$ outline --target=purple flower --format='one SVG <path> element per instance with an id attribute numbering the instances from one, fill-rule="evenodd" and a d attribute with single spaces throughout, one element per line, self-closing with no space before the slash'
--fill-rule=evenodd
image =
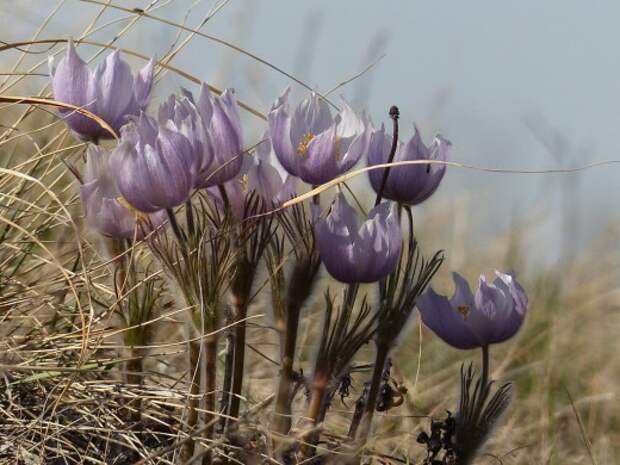
<path id="1" fill-rule="evenodd" d="M 248 187 L 248 192 L 255 192 L 263 201 L 267 205 L 271 207 L 278 207 L 296 195 L 299 179 L 293 175 L 287 174 L 283 177 L 278 170 L 272 163 L 272 146 L 267 133 L 263 136 L 264 140 L 256 147 L 255 155 L 252 158 L 252 163 L 247 173 Z"/>
<path id="2" fill-rule="evenodd" d="M 298 182 L 298 178 L 288 175 L 283 179 L 279 171 L 271 163 L 271 144 L 267 138 L 256 147 L 256 151 L 247 169 L 243 169 L 239 176 L 227 182 L 223 185 L 234 217 L 239 221 L 264 211 L 279 207 L 283 203 L 295 196 Z M 207 190 L 219 207 L 224 206 L 219 189 L 212 187 Z M 259 205 L 250 202 L 251 195 L 256 195 L 260 201 Z M 253 212 L 248 208 L 254 208 Z"/>
<path id="3" fill-rule="evenodd" d="M 120 194 L 113 177 L 110 172 L 109 161 L 110 154 L 102 148 L 91 144 L 87 150 L 87 159 L 84 177 L 84 183 L 81 187 L 81 196 L 88 224 L 103 235 L 117 239 L 130 238 L 142 239 L 149 230 L 165 221 L 165 212 L 157 212 L 147 216 L 140 214 L 125 207 L 119 202 Z"/>
<path id="4" fill-rule="evenodd" d="M 367 151 L 369 134 L 366 121 L 355 114 L 353 110 L 343 100 L 343 110 L 333 119 L 328 104 L 314 93 L 300 103 L 291 116 L 289 111 L 288 98 L 290 89 L 286 89 L 273 105 L 268 117 L 270 133 L 275 154 L 286 171 L 312 185 L 319 185 L 334 179 L 354 166 L 363 154 Z"/>
<path id="5" fill-rule="evenodd" d="M 402 203 L 412 205 L 419 204 L 431 196 L 438 187 L 446 171 L 446 165 L 440 164 L 412 164 L 414 165 L 396 166 L 390 168 L 387 180 L 382 195 L 386 198 Z M 438 135 L 428 147 L 423 143 L 417 127 L 413 137 L 405 144 L 399 143 L 393 162 L 420 160 L 439 160 L 444 161 L 448 159 L 451 146 L 450 142 Z M 387 135 L 382 124 L 380 129 L 372 132 L 368 153 L 368 166 L 387 163 L 392 143 L 392 137 Z M 376 192 L 380 191 L 385 169 L 376 169 L 369 171 L 370 182 Z"/>
<path id="6" fill-rule="evenodd" d="M 123 127 L 121 131 L 121 142 L 112 154 L 112 168 L 120 192 L 127 202 L 139 211 L 148 213 L 175 207 L 188 199 L 194 184 L 196 169 L 196 162 L 190 142 L 180 133 L 158 125 L 155 120 L 142 113 L 138 118 Z"/>
<path id="7" fill-rule="evenodd" d="M 197 168 L 195 186 L 201 188 L 224 184 L 238 175 L 243 163 L 243 147 L 240 117 L 237 103 L 232 90 L 226 90 L 218 97 L 213 97 L 206 84 L 202 84 L 197 101 L 189 91 L 184 90 L 181 98 L 172 96 L 159 108 L 159 120 L 161 124 L 180 132 L 186 136 L 192 145 L 197 162 Z"/>
<path id="8" fill-rule="evenodd" d="M 152 89 L 154 60 L 151 60 L 134 78 L 128 64 L 121 59 L 118 51 L 113 52 L 91 72 L 86 64 L 78 55 L 71 40 L 68 45 L 66 56 L 61 60 L 56 68 L 51 69 L 53 94 L 56 100 L 83 108 L 103 118 L 117 133 L 130 115 L 137 115 L 147 107 Z M 95 121 L 72 110 L 61 110 L 67 125 L 82 139 L 95 141 L 100 138 L 111 138 L 112 136 Z"/>
<path id="9" fill-rule="evenodd" d="M 399 259 L 402 243 L 402 238 L 399 219 L 395 204 L 388 202 L 381 203 L 370 212 L 366 221 L 359 227 L 356 211 L 347 202 L 343 195 L 339 194 L 331 211 L 325 219 L 318 222 L 315 228 L 315 234 L 320 256 L 328 272 L 337 280 L 348 283 L 368 283 L 378 281 L 393 271 Z"/>
<path id="10" fill-rule="evenodd" d="M 160 125 L 179 133 L 185 136 L 191 145 L 196 175 L 194 182 L 194 187 L 200 188 L 213 160 L 213 147 L 208 135 L 203 125 L 199 114 L 194 104 L 193 100 L 184 95 L 179 98 L 174 95 L 170 95 L 167 100 L 162 103 L 159 108 L 159 121 Z"/>
<path id="11" fill-rule="evenodd" d="M 425 325 L 447 343 L 456 348 L 465 350 L 502 342 L 514 336 L 521 326 L 527 310 L 528 300 L 525 291 L 512 275 L 496 271 L 497 278 L 492 284 L 488 284 L 484 276 L 481 275 L 479 288 L 474 295 L 465 279 L 457 273 L 453 273 L 456 289 L 451 299 L 437 294 L 431 287 L 419 299 L 417 305 Z"/>

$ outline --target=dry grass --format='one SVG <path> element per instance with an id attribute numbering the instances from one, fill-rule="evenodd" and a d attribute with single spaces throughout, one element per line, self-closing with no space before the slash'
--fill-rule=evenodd
<path id="1" fill-rule="evenodd" d="M 66 166 L 81 166 L 85 146 L 75 141 L 50 110 L 37 106 L 5 104 L 0 109 L 0 383 L 0 462 L 25 464 L 132 463 L 142 459 L 149 463 L 174 463 L 173 449 L 186 438 L 183 428 L 186 388 L 185 340 L 181 329 L 184 313 L 170 288 L 154 320 L 152 345 L 146 349 L 143 387 L 122 382 L 122 341 L 109 263 L 100 240 L 82 226 L 77 184 Z M 523 252 L 529 242 L 529 221 L 481 251 L 466 246 L 468 237 L 477 233 L 460 227 L 458 206 L 446 206 L 441 215 L 425 222 L 443 231 L 437 238 L 429 228 L 419 233 L 425 248 L 449 246 L 450 258 L 475 270 L 518 265 L 531 301 L 527 324 L 515 340 L 492 351 L 494 379 L 515 381 L 516 398 L 480 463 L 530 464 L 612 464 L 620 462 L 620 413 L 618 395 L 620 380 L 620 313 L 619 232 L 610 227 L 595 244 L 580 248 L 576 259 L 543 269 L 531 269 Z M 455 409 L 458 367 L 472 354 L 455 351 L 441 344 L 416 319 L 394 358 L 394 378 L 407 389 L 404 404 L 382 415 L 370 443 L 381 463 L 404 463 L 401 457 L 423 458 L 415 439 L 420 428 L 428 428 L 428 417 Z M 239 442 L 268 454 L 270 403 L 277 371 L 277 340 L 266 303 L 259 300 L 251 306 L 248 336 L 248 371 Z M 25 46 L 1 52 L 0 95 L 49 96 L 45 79 L 36 78 L 36 73 L 45 73 L 46 54 L 61 52 L 62 46 Z M 120 38 L 146 21 L 157 21 L 160 2 L 154 0 L 151 18 L 129 10 L 113 12 L 101 3 L 98 14 L 84 23 L 83 38 L 88 39 L 95 31 L 116 26 L 114 37 Z M 346 401 L 335 400 L 325 428 L 330 448 L 343 440 L 354 401 L 368 373 L 355 373 L 352 394 Z M 313 344 L 321 315 L 318 303 L 306 310 L 301 331 L 301 366 L 310 372 Z M 177 28 L 178 35 L 160 60 L 164 65 L 200 34 L 188 27 L 167 20 L 161 26 Z M 48 39 L 45 24 L 71 6 L 63 4 L 52 10 L 32 40 Z M 303 428 L 304 395 L 300 395 L 295 406 L 296 427 Z M 450 262 L 435 281 L 437 286 L 448 286 Z M 160 68 L 160 78 L 170 71 L 186 78 L 192 76 L 171 66 Z M 372 358 L 371 346 L 359 353 L 359 366 Z M 135 410 L 143 412 L 141 422 L 136 421 Z M 219 11 L 216 7 L 203 22 Z"/>

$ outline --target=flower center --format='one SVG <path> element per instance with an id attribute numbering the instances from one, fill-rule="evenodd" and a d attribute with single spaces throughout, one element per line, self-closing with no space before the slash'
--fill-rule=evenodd
<path id="1" fill-rule="evenodd" d="M 470 312 L 470 309 L 468 305 L 460 305 L 457 307 L 457 311 L 463 316 L 464 320 L 467 320 L 468 317 Z"/>
<path id="2" fill-rule="evenodd" d="M 309 132 L 302 136 L 301 140 L 297 146 L 296 150 L 298 155 L 303 156 L 307 152 L 309 144 L 315 136 L 313 133 Z"/>

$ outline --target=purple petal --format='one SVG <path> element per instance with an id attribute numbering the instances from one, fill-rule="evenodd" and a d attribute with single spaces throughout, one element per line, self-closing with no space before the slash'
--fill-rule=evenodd
<path id="1" fill-rule="evenodd" d="M 470 314 L 468 321 L 472 330 L 478 337 L 483 345 L 487 345 L 494 342 L 494 335 L 502 323 L 503 318 L 510 312 L 513 306 L 511 298 L 505 294 L 502 290 L 493 285 L 489 285 L 484 277 L 485 276 L 481 276 L 479 289 L 475 292 L 475 307 Z"/>
<path id="2" fill-rule="evenodd" d="M 369 138 L 368 155 L 368 162 L 369 166 L 372 166 L 385 163 L 387 162 L 391 146 L 391 138 L 385 134 L 385 129 L 383 123 L 380 128 L 380 129 L 372 131 Z M 377 193 L 380 189 L 385 169 L 377 169 L 369 171 L 369 178 L 373 188 Z"/>
<path id="3" fill-rule="evenodd" d="M 369 132 L 365 132 L 352 138 L 337 140 L 337 148 L 336 159 L 339 165 L 339 169 L 340 175 L 350 169 L 367 153 L 369 144 Z"/>
<path id="4" fill-rule="evenodd" d="M 417 305 L 424 324 L 446 343 L 458 349 L 465 350 L 480 347 L 480 344 L 476 335 L 472 333 L 465 315 L 454 309 L 446 297 L 438 295 L 431 287 L 418 298 Z"/>
<path id="5" fill-rule="evenodd" d="M 209 127 L 208 133 L 212 140 L 214 152 L 214 159 L 210 166 L 210 170 L 204 185 L 214 185 L 221 184 L 239 175 L 243 162 L 243 152 L 240 123 L 236 100 L 230 91 L 225 90 L 221 97 L 214 101 L 213 114 Z"/>
<path id="6" fill-rule="evenodd" d="M 313 92 L 310 96 L 302 101 L 295 110 L 291 120 L 291 127 L 290 136 L 292 144 L 299 144 L 303 139 L 309 135 L 315 136 L 327 130 L 333 124 L 333 120 L 329 109 L 329 105 L 323 100 L 319 98 L 317 94 Z"/>
<path id="7" fill-rule="evenodd" d="M 269 132 L 266 130 L 262 137 L 262 141 L 256 146 L 255 150 L 255 154 L 258 160 L 266 162 L 272 164 L 271 156 L 272 150 L 271 142 L 269 138 Z"/>
<path id="8" fill-rule="evenodd" d="M 357 237 L 357 216 L 355 211 L 346 201 L 343 195 L 339 194 L 331 211 L 325 219 L 319 221 L 315 227 L 315 235 L 320 256 L 326 268 L 332 277 L 343 282 L 357 282 L 357 270 L 354 261 L 354 243 Z"/>
<path id="9" fill-rule="evenodd" d="M 337 126 L 337 136 L 341 138 L 349 138 L 358 136 L 362 134 L 366 131 L 366 124 L 364 120 L 357 115 L 344 99 L 342 99 L 342 109 L 336 118 Z"/>
<path id="10" fill-rule="evenodd" d="M 87 101 L 88 88 L 89 88 L 91 75 L 86 63 L 80 58 L 76 51 L 72 41 L 70 41 L 67 50 L 66 55 L 60 62 L 56 68 L 52 81 L 52 85 L 55 99 L 61 101 L 78 106 L 83 106 L 90 102 Z"/>
<path id="11" fill-rule="evenodd" d="M 248 191 L 250 192 L 255 191 L 263 200 L 270 205 L 283 188 L 283 182 L 277 170 L 269 164 L 260 160 L 257 160 L 250 169 L 248 173 Z"/>
<path id="12" fill-rule="evenodd" d="M 475 305 L 474 296 L 467 281 L 463 277 L 463 276 L 456 272 L 452 273 L 453 280 L 455 284 L 455 292 L 450 300 L 450 304 L 453 308 L 458 309 L 458 307 L 467 307 L 468 311 L 473 309 Z"/>
<path id="13" fill-rule="evenodd" d="M 140 71 L 136 77 L 134 84 L 134 97 L 139 109 L 143 110 L 147 107 L 150 97 L 153 81 L 155 59 L 150 59 L 148 63 Z"/>
<path id="14" fill-rule="evenodd" d="M 70 41 L 64 58 L 60 61 L 53 74 L 52 83 L 54 98 L 59 101 L 93 111 L 95 98 L 93 87 L 92 76 L 86 64 L 78 55 L 72 41 Z M 61 110 L 60 113 L 64 115 L 64 120 L 69 127 L 81 136 L 87 138 L 97 137 L 101 131 L 99 124 L 95 121 L 70 110 Z"/>
<path id="15" fill-rule="evenodd" d="M 214 104 L 213 102 L 214 100 L 210 91 L 208 87 L 204 82 L 201 85 L 200 91 L 196 105 L 198 111 L 204 124 L 207 125 L 211 119 L 213 115 L 214 110 L 213 108 Z"/>
<path id="16" fill-rule="evenodd" d="M 358 281 L 368 283 L 378 281 L 393 271 L 399 259 L 402 245 L 402 238 L 396 206 L 385 201 L 373 209 L 369 214 L 368 220 L 360 227 L 354 248 L 355 262 L 358 268 Z"/>
<path id="17" fill-rule="evenodd" d="M 445 173 L 445 165 L 416 164 L 416 165 L 393 166 L 390 170 L 383 194 L 387 198 L 403 203 L 412 204 L 419 204 L 431 196 L 438 187 Z M 407 161 L 419 161 L 429 159 L 433 160 L 437 159 L 445 160 L 448 155 L 450 144 L 444 139 L 437 137 L 429 149 L 424 145 L 419 132 L 416 127 L 414 135 L 406 144 L 399 146 L 394 158 L 394 162 Z M 388 137 L 381 138 L 381 134 L 376 132 L 371 137 L 369 153 L 369 164 L 374 165 L 387 161 L 391 144 Z M 372 170 L 369 175 L 372 186 L 378 192 L 381 186 L 384 170 Z"/>
<path id="18" fill-rule="evenodd" d="M 288 114 L 288 94 L 291 90 L 287 88 L 285 92 L 277 99 L 268 115 L 268 121 L 271 141 L 274 152 L 279 161 L 286 171 L 292 175 L 299 176 L 299 167 L 300 157 L 293 146 L 290 135 L 291 131 L 291 119 Z"/>
<path id="19" fill-rule="evenodd" d="M 136 147 L 126 142 L 121 143 L 113 153 L 113 165 L 119 190 L 123 196 L 134 208 L 148 213 L 177 206 L 186 200 L 192 188 L 195 174 L 192 169 L 190 144 L 183 135 L 161 127 L 154 145 L 139 143 Z"/>
<path id="20" fill-rule="evenodd" d="M 125 116 L 130 113 L 134 113 L 138 108 L 131 108 L 133 102 L 135 102 L 133 92 L 133 77 L 129 65 L 121 59 L 118 51 L 114 51 L 95 69 L 96 107 L 96 114 L 102 118 L 107 122 L 117 131 L 125 121 Z"/>
<path id="21" fill-rule="evenodd" d="M 515 307 L 518 313 L 524 316 L 527 311 L 528 303 L 528 298 L 526 293 L 524 289 L 511 274 L 506 274 L 496 271 L 497 278 L 495 282 L 498 286 L 500 281 L 503 282 L 508 289 L 511 295 L 515 302 Z"/>
<path id="22" fill-rule="evenodd" d="M 308 145 L 306 153 L 300 156 L 300 170 L 299 177 L 306 182 L 313 185 L 320 185 L 333 179 L 341 174 L 337 162 L 336 125 L 333 125 L 331 128 L 313 138 Z"/>
<path id="23" fill-rule="evenodd" d="M 289 200 L 293 198 L 297 195 L 298 186 L 299 182 L 299 178 L 291 175 L 287 175 L 281 190 L 278 194 L 275 199 L 274 204 L 278 206 Z"/>

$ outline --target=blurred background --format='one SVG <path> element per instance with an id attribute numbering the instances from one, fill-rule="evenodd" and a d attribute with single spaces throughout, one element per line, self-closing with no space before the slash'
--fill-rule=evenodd
<path id="1" fill-rule="evenodd" d="M 415 122 L 428 143 L 437 132 L 453 142 L 453 161 L 475 166 L 516 170 L 539 170 L 569 168 L 620 158 L 620 56 L 618 52 L 620 4 L 617 0 L 527 0 L 508 2 L 473 0 L 466 2 L 319 0 L 305 2 L 277 0 L 192 1 L 188 0 L 116 1 L 112 5 L 143 9 L 164 20 L 194 28 L 256 55 L 335 100 L 342 94 L 357 109 L 366 108 L 376 125 L 388 122 L 387 111 L 392 104 L 400 106 L 402 138 L 411 137 Z M 449 271 L 460 271 L 473 282 L 480 273 L 490 274 L 495 267 L 518 272 L 530 294 L 530 317 L 516 343 L 507 344 L 496 352 L 496 373 L 517 383 L 518 400 L 494 446 L 507 454 L 501 463 L 546 464 L 586 463 L 611 464 L 620 461 L 620 415 L 617 391 L 620 380 L 620 235 L 617 204 L 620 197 L 620 165 L 608 165 L 570 174 L 488 173 L 473 169 L 450 168 L 437 194 L 415 210 L 418 236 L 425 250 L 446 249 L 447 260 L 434 285 L 450 293 Z M 225 45 L 135 13 L 79 0 L 0 0 L 0 41 L 9 42 L 41 38 L 78 38 L 87 30 L 91 39 L 167 59 L 171 64 L 219 88 L 235 87 L 238 99 L 264 113 L 286 86 L 292 86 L 295 101 L 307 92 L 285 75 Z M 446 348 L 420 329 L 425 338 L 424 356 L 417 329 L 401 350 L 398 372 L 410 391 L 410 408 L 417 413 L 438 407 L 435 401 L 453 390 L 454 375 L 464 356 Z M 0 94 L 36 95 L 47 86 L 47 54 L 62 54 L 63 46 L 38 45 L 20 63 L 20 50 L 0 53 L 2 70 L 38 73 L 26 78 L 0 75 Z M 196 90 L 196 85 L 174 73 L 160 72 L 152 107 L 181 85 Z M 258 119 L 245 113 L 247 145 L 257 141 L 266 126 Z M 101 61 L 97 47 L 80 45 L 81 57 Z M 361 191 L 369 189 L 365 178 L 355 181 Z M 573 406 L 583 416 L 583 425 L 578 423 Z M 565 389 L 571 392 L 576 402 L 572 406 Z M 124 56 L 137 67 L 142 61 Z M 253 343 L 264 337 L 256 331 Z"/>
<path id="2" fill-rule="evenodd" d="M 209 11 L 218 10 L 200 29 L 257 55 L 324 93 L 372 66 L 360 77 L 331 93 L 334 100 L 342 94 L 358 108 L 367 108 L 375 124 L 386 121 L 387 108 L 396 103 L 401 109 L 402 137 L 409 137 L 416 122 L 428 142 L 438 131 L 454 143 L 454 160 L 465 164 L 506 169 L 546 169 L 581 166 L 591 162 L 619 158 L 620 140 L 615 136 L 620 123 L 620 55 L 617 50 L 620 3 L 614 0 L 589 1 L 565 0 L 502 2 L 475 0 L 464 2 L 391 1 L 379 4 L 352 0 L 297 2 L 281 0 L 239 0 L 227 2 L 177 0 L 156 2 L 118 1 L 125 8 L 146 8 L 154 4 L 153 14 L 194 28 L 200 26 Z M 554 262 L 597 237 L 606 226 L 616 221 L 616 201 L 619 197 L 618 168 L 611 166 L 568 175 L 491 174 L 451 168 L 440 193 L 423 206 L 421 214 L 451 207 L 468 212 L 461 215 L 471 246 L 482 247 L 526 218 L 530 223 L 526 252 L 530 259 Z M 233 50 L 202 37 L 195 37 L 172 59 L 171 63 L 219 87 L 235 87 L 241 100 L 264 112 L 287 85 L 292 85 L 296 97 L 303 97 L 303 89 L 281 74 Z M 29 39 L 55 7 L 61 9 L 45 27 L 45 36 L 78 37 L 102 6 L 77 1 L 25 0 L 18 2 L 0 1 L 3 40 Z M 118 46 L 133 48 L 149 55 L 164 56 L 176 39 L 179 44 L 188 33 L 144 17 L 115 42 Z M 128 25 L 130 14 L 109 8 L 99 24 L 109 24 L 91 37 L 105 42 Z M 187 80 L 166 73 L 156 90 L 156 101 L 179 85 L 192 86 Z"/>

